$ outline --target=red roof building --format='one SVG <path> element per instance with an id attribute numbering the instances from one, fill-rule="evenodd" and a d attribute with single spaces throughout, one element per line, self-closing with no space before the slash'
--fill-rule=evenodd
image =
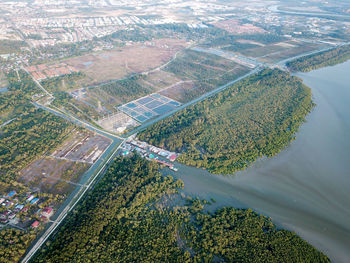
<path id="1" fill-rule="evenodd" d="M 37 228 L 40 224 L 40 222 L 38 221 L 36 221 L 32 223 L 31 227 L 33 228 Z"/>
<path id="2" fill-rule="evenodd" d="M 49 207 L 45 207 L 45 209 L 44 207 L 41 214 L 46 217 L 48 218 L 52 216 L 53 214 L 53 208 Z"/>
<path id="3" fill-rule="evenodd" d="M 173 155 L 169 156 L 169 160 L 173 162 L 176 160 L 177 156 L 176 154 L 171 154 Z"/>

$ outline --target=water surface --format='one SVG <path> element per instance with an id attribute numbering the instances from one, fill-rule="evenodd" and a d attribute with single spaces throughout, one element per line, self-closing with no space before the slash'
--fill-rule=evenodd
<path id="1" fill-rule="evenodd" d="M 177 164 L 179 171 L 173 175 L 183 180 L 185 184 L 184 193 L 200 196 L 208 199 L 212 197 L 217 200 L 215 207 L 226 205 L 237 207 L 250 207 L 270 217 L 280 226 L 296 232 L 303 238 L 328 255 L 335 262 L 350 262 L 350 61 L 333 67 L 329 67 L 297 75 L 312 89 L 314 101 L 317 105 L 307 118 L 307 122 L 303 124 L 294 142 L 285 150 L 275 157 L 261 159 L 248 169 L 233 176 L 222 176 L 212 175 L 203 170 Z"/>

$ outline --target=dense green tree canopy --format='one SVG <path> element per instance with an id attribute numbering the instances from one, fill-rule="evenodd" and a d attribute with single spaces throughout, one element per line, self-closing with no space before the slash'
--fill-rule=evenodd
<path id="1" fill-rule="evenodd" d="M 172 151 L 183 152 L 178 161 L 190 165 L 206 168 L 211 172 L 228 174 L 243 169 L 259 157 L 275 155 L 292 141 L 297 130 L 307 114 L 312 109 L 311 93 L 310 89 L 304 85 L 301 80 L 277 69 L 273 70 L 268 69 L 239 82 L 224 91 L 197 104 L 189 107 L 151 126 L 139 134 L 139 138 L 157 146 L 164 147 Z"/>
<path id="2" fill-rule="evenodd" d="M 207 213 L 203 211 L 203 201 L 195 199 L 184 206 L 175 206 L 174 202 L 177 189 L 183 185 L 180 181 L 176 181 L 171 177 L 164 177 L 158 171 L 158 165 L 135 156 L 128 158 L 118 157 L 104 176 L 54 236 L 31 262 L 209 262 L 213 261 L 240 262 L 329 262 L 328 258 L 293 233 L 285 230 L 277 230 L 270 219 L 259 215 L 251 210 L 236 210 L 232 208 L 223 208 L 214 213 Z"/>
<path id="3" fill-rule="evenodd" d="M 350 59 L 350 45 L 346 45 L 341 47 L 336 48 L 326 51 L 307 56 L 302 57 L 287 63 L 287 67 L 292 71 L 296 72 L 297 71 L 308 72 L 315 69 L 321 68 L 327 66 L 332 66 L 337 64 L 342 63 Z"/>

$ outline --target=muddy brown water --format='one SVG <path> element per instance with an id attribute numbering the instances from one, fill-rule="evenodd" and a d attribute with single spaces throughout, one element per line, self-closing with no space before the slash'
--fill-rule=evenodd
<path id="1" fill-rule="evenodd" d="M 204 170 L 177 164 L 178 172 L 167 172 L 184 181 L 185 185 L 184 192 L 189 195 L 193 195 L 208 199 L 213 198 L 217 201 L 211 206 L 214 208 L 222 206 L 249 207 L 265 215 L 270 216 L 278 226 L 294 231 L 304 239 L 329 256 L 333 262 L 345 263 L 350 262 L 350 61 L 342 64 L 313 71 L 309 73 L 299 73 L 298 76 L 312 89 L 314 101 L 317 105 L 307 118 L 307 122 L 302 125 L 293 143 L 285 150 L 273 158 L 263 158 L 246 170 L 231 176 L 212 175 Z"/>

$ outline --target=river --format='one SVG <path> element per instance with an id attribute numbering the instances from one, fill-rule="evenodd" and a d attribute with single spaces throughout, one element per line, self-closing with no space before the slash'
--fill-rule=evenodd
<path id="1" fill-rule="evenodd" d="M 226 176 L 212 175 L 204 170 L 177 164 L 178 172 L 167 172 L 183 180 L 185 184 L 184 193 L 208 199 L 213 198 L 217 201 L 211 208 L 229 205 L 236 207 L 249 207 L 265 215 L 270 216 L 278 226 L 294 231 L 299 235 L 329 256 L 333 262 L 350 262 L 350 73 L 350 61 L 342 64 L 313 71 L 309 73 L 297 73 L 312 90 L 314 101 L 317 105 L 307 117 L 307 121 L 301 127 L 294 142 L 285 150 L 273 158 L 263 158 L 244 171 L 237 173 L 233 176 Z"/>

